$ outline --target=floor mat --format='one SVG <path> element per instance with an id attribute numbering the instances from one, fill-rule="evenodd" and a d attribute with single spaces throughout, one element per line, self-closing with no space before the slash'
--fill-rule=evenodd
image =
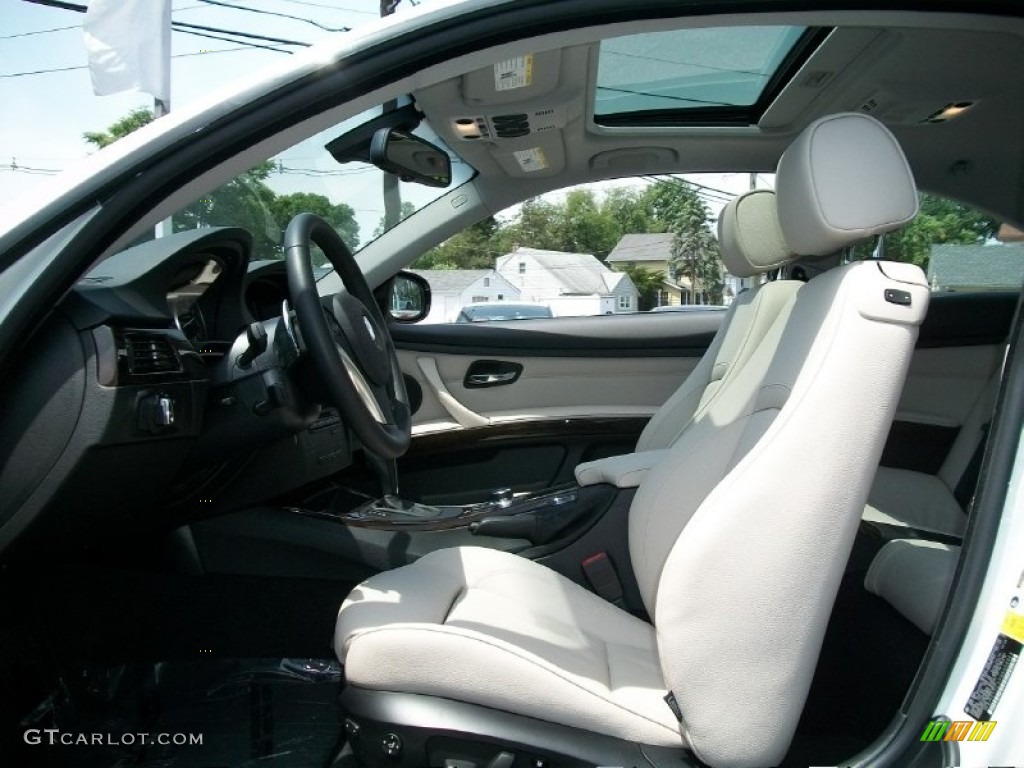
<path id="1" fill-rule="evenodd" d="M 337 701 L 341 686 L 341 670 L 336 661 L 301 659 L 270 660 L 202 660 L 88 669 L 68 678 L 23 724 L 29 736 L 24 751 L 27 764 L 55 767 L 115 768 L 200 768 L 257 766 L 286 767 L 327 766 L 343 744 L 342 721 Z"/>

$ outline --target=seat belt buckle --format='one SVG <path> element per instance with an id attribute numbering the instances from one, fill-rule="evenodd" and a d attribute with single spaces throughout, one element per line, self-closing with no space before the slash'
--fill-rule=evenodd
<path id="1" fill-rule="evenodd" d="M 581 565 L 584 575 L 594 592 L 604 599 L 624 609 L 623 588 L 613 563 L 605 551 L 600 551 L 582 560 Z"/>

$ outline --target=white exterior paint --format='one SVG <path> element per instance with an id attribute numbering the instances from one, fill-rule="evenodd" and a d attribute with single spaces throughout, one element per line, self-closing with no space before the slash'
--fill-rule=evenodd
<path id="1" fill-rule="evenodd" d="M 432 298 L 430 311 L 422 323 L 431 324 L 454 322 L 461 308 L 470 303 L 501 301 L 520 301 L 520 290 L 494 270 L 426 270 L 416 272 L 426 278 L 431 285 Z"/>
<path id="2" fill-rule="evenodd" d="M 636 312 L 638 307 L 638 292 L 627 274 L 611 270 L 593 255 L 520 248 L 497 259 L 496 270 L 520 290 L 520 300 L 548 304 L 556 316 L 572 316 L 627 313 Z"/>

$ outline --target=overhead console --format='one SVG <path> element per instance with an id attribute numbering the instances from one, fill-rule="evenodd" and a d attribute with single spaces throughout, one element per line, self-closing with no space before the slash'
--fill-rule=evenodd
<path id="1" fill-rule="evenodd" d="M 587 68 L 587 47 L 529 53 L 509 58 L 416 93 L 417 104 L 443 138 L 475 167 L 496 162 L 507 175 L 521 178 L 551 176 L 561 173 L 565 166 L 565 140 L 562 129 L 582 116 L 584 92 L 578 85 L 568 87 L 565 82 L 581 80 L 562 76 L 567 68 Z"/>

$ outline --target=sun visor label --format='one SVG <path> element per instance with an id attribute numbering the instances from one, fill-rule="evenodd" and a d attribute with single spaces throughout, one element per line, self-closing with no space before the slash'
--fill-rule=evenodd
<path id="1" fill-rule="evenodd" d="M 531 149 L 515 151 L 513 154 L 521 169 L 525 172 L 529 173 L 547 169 L 549 165 L 542 148 L 536 147 Z"/>
<path id="2" fill-rule="evenodd" d="M 533 65 L 533 54 L 506 60 L 494 64 L 495 90 L 499 92 L 512 90 L 531 86 L 532 81 Z"/>

